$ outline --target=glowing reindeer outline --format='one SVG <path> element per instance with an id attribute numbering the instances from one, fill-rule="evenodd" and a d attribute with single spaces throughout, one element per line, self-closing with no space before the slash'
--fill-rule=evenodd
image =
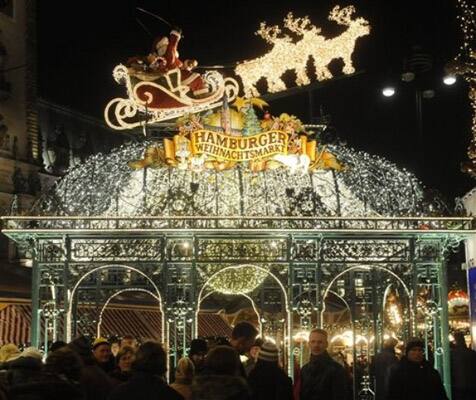
<path id="1" fill-rule="evenodd" d="M 348 28 L 339 36 L 329 39 L 321 35 L 321 29 L 312 24 L 309 17 L 295 18 L 290 11 L 284 20 L 284 27 L 301 38 L 295 43 L 288 34 L 281 35 L 283 31 L 276 25 L 267 27 L 266 22 L 262 22 L 259 29 L 255 34 L 261 37 L 274 47 L 267 54 L 252 60 L 246 61 L 237 65 L 234 72 L 242 79 L 244 95 L 258 97 L 260 94 L 256 87 L 257 82 L 264 77 L 268 84 L 268 91 L 273 93 L 285 90 L 286 86 L 281 77 L 287 70 L 294 70 L 297 76 L 296 83 L 299 87 L 310 83 L 306 68 L 310 56 L 312 58 L 316 71 L 316 77 L 318 81 L 333 78 L 327 66 L 335 59 L 342 59 L 344 63 L 343 74 L 350 74 L 355 72 L 351 58 L 358 38 L 369 34 L 370 28 L 368 21 L 361 17 L 352 20 L 352 16 L 356 11 L 354 6 L 343 7 L 335 6 L 330 13 L 328 19 Z M 340 48 L 341 52 L 337 53 Z"/>

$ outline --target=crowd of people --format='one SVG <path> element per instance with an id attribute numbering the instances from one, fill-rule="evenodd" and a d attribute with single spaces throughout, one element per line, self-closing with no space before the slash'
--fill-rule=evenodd
<path id="1" fill-rule="evenodd" d="M 37 349 L 30 347 L 21 352 L 14 344 L 7 344 L 0 348 L 0 400 L 124 400 L 128 399 L 199 400 L 344 400 L 352 399 L 352 378 L 348 368 L 328 353 L 328 333 L 321 329 L 311 330 L 309 337 L 310 360 L 295 375 L 294 383 L 281 366 L 278 347 L 272 342 L 257 338 L 258 332 L 254 326 L 246 322 L 240 322 L 234 327 L 230 339 L 212 346 L 204 339 L 193 339 L 187 357 L 181 358 L 169 376 L 171 384 L 167 384 L 167 352 L 159 342 L 147 341 L 139 345 L 133 336 L 125 336 L 119 342 L 98 337 L 92 342 L 85 337 L 79 337 L 70 343 L 56 342 L 51 346 L 46 357 Z M 404 355 L 399 359 L 395 352 L 396 340 L 386 340 L 383 350 L 373 358 L 370 371 L 375 379 L 375 400 L 448 399 L 439 374 L 425 358 L 425 344 L 419 339 L 412 339 L 407 342 Z M 458 335 L 452 353 L 453 400 L 476 399 L 475 371 L 476 353 L 466 347 L 463 336 Z M 244 363 L 239 357 L 246 354 L 248 359 Z"/>

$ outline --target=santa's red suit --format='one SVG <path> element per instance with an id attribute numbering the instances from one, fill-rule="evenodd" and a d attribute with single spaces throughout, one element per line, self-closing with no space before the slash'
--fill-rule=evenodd
<path id="1" fill-rule="evenodd" d="M 169 36 L 167 46 L 164 54 L 160 54 L 159 48 L 156 49 L 158 54 L 157 70 L 163 73 L 165 73 L 176 68 L 181 69 L 181 81 L 182 85 L 189 87 L 194 95 L 200 95 L 206 93 L 208 90 L 201 77 L 198 73 L 190 71 L 196 65 L 196 61 L 186 60 L 185 63 L 181 61 L 177 50 L 181 35 L 177 30 L 172 30 Z M 164 43 L 162 38 L 157 44 Z"/>

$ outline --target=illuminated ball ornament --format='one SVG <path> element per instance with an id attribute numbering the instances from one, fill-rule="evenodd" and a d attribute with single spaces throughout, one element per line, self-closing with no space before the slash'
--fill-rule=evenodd
<path id="1" fill-rule="evenodd" d="M 208 285 L 216 291 L 220 293 L 234 295 L 250 293 L 261 285 L 264 281 L 268 274 L 267 272 L 255 267 L 251 265 L 245 265 L 229 268 L 225 268 L 224 270 L 217 273 L 208 281 Z"/>

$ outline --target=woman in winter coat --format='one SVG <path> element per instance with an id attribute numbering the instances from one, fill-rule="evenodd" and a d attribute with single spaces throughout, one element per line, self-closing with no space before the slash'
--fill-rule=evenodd
<path id="1" fill-rule="evenodd" d="M 387 400 L 419 400 L 423 399 L 440 400 L 448 400 L 446 393 L 439 374 L 424 358 L 424 344 L 422 340 L 418 339 L 412 339 L 407 343 L 406 350 L 406 355 L 390 370 L 389 382 L 387 390 Z"/>
<path id="2" fill-rule="evenodd" d="M 136 354 L 136 358 L 132 365 L 132 377 L 126 382 L 114 388 L 108 400 L 128 400 L 135 399 L 139 400 L 146 399 L 177 400 L 183 400 L 183 397 L 174 390 L 168 386 L 163 377 L 166 371 L 166 354 L 160 343 L 150 342 L 146 342 L 140 346 Z"/>
<path id="3" fill-rule="evenodd" d="M 241 376 L 240 367 L 241 365 L 238 353 L 231 346 L 222 345 L 216 347 L 208 353 L 205 363 L 205 367 L 201 375 L 195 376 L 192 386 L 193 400 L 251 400 L 249 388 L 246 382 Z"/>
<path id="4" fill-rule="evenodd" d="M 170 386 L 180 394 L 186 400 L 192 400 L 192 395 L 191 386 L 194 374 L 194 365 L 191 359 L 185 357 L 180 359 L 177 366 L 175 373 L 175 381 Z"/>
<path id="5" fill-rule="evenodd" d="M 248 379 L 248 383 L 252 392 L 252 400 L 293 400 L 293 394 L 292 381 L 283 370 L 279 367 L 278 362 L 279 355 L 277 347 L 273 343 L 265 342 L 259 351 L 258 358 L 256 365 L 250 373 Z"/>
<path id="6" fill-rule="evenodd" d="M 132 374 L 131 370 L 132 364 L 135 358 L 135 353 L 134 348 L 128 346 L 124 346 L 118 353 L 116 358 L 117 362 L 117 367 L 109 374 L 113 382 L 117 385 L 121 383 L 125 382 L 129 380 Z"/>

